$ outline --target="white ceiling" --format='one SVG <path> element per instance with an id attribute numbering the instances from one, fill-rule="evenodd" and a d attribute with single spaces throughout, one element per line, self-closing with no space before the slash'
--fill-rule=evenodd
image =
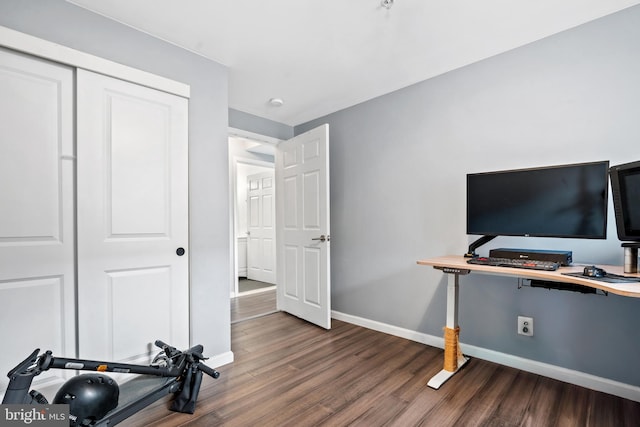
<path id="1" fill-rule="evenodd" d="M 540 39 L 639 3 L 639 0 L 396 0 L 390 9 L 381 6 L 381 0 L 179 0 L 67 0 L 73 3 L 210 58 L 229 68 L 229 107 L 292 126 L 305 122 Z M 275 97 L 282 98 L 285 103 L 282 107 L 269 106 L 268 100 Z"/>

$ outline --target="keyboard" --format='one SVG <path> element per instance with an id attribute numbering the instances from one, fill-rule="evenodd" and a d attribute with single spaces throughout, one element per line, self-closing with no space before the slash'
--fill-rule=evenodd
<path id="1" fill-rule="evenodd" d="M 554 271 L 559 268 L 560 264 L 555 262 L 547 261 L 530 260 L 492 257 L 475 257 L 466 261 L 470 264 L 482 265 L 506 267 L 550 271 Z"/>

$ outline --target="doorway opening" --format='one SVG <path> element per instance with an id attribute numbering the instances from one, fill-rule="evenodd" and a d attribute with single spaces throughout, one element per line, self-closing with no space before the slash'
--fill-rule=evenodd
<path id="1" fill-rule="evenodd" d="M 275 146 L 280 140 L 235 129 L 230 129 L 229 140 L 230 202 L 232 265 L 232 280 L 230 286 L 232 323 L 276 312 L 275 233 L 275 179 L 274 175 L 275 157 Z"/>
<path id="2" fill-rule="evenodd" d="M 331 329 L 330 243 L 329 174 L 329 124 L 324 124 L 278 144 L 273 178 L 262 179 L 260 175 L 254 180 L 247 178 L 247 200 L 254 196 L 249 191 L 261 189 L 252 183 L 262 182 L 264 190 L 278 185 L 277 191 L 258 193 L 264 197 L 263 207 L 269 205 L 276 208 L 270 219 L 263 222 L 277 229 L 277 243 L 274 236 L 274 249 L 269 249 L 268 237 L 261 244 L 260 258 L 270 251 L 273 255 L 272 270 L 277 269 L 276 308 L 327 329 Z M 263 149 L 270 144 L 260 141 L 252 143 L 252 150 L 241 148 L 234 143 L 229 144 L 232 189 L 241 188 L 237 172 L 245 163 L 266 167 L 264 159 L 247 158 L 247 152 L 252 153 L 256 148 Z M 239 259 L 236 241 L 241 237 L 237 232 L 236 207 L 243 198 L 237 191 L 230 191 L 230 205 L 231 243 L 233 264 L 232 269 L 232 298 L 238 295 L 238 263 Z M 247 247 L 263 236 L 247 232 Z M 247 278 L 254 264 L 252 259 L 247 259 Z M 254 217 L 249 213 L 246 222 L 253 224 Z M 251 257 L 252 250 L 247 249 L 247 258 Z M 267 209 L 263 209 L 262 215 L 266 215 Z M 279 258 L 275 262 L 276 250 Z M 277 203 L 273 200 L 277 194 Z M 250 201 L 260 206 L 259 202 Z"/>

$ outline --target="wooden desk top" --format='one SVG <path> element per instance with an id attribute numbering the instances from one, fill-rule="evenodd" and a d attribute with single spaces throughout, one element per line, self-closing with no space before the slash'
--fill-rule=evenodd
<path id="1" fill-rule="evenodd" d="M 595 278 L 580 277 L 563 275 L 563 273 L 582 273 L 585 265 L 576 265 L 565 267 L 561 267 L 555 271 L 546 271 L 506 267 L 501 267 L 470 264 L 466 262 L 468 258 L 462 256 L 450 255 L 416 261 L 420 265 L 432 266 L 435 268 L 450 267 L 449 268 L 469 270 L 475 273 L 479 273 L 535 279 L 565 283 L 569 283 L 591 287 L 615 294 L 625 296 L 640 298 L 640 282 L 618 283 L 612 283 L 600 281 Z M 640 278 L 640 273 L 633 274 L 623 273 L 623 266 L 603 265 L 596 266 L 603 269 L 607 272 L 614 274 Z"/>

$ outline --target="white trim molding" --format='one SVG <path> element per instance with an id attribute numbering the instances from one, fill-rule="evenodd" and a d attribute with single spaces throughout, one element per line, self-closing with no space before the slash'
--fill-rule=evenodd
<path id="1" fill-rule="evenodd" d="M 565 368 L 516 356 L 466 344 L 460 342 L 460 347 L 465 355 L 511 367 L 517 369 L 550 378 L 635 401 L 640 403 L 640 387 L 619 382 L 578 371 Z M 444 341 L 443 336 L 435 336 L 343 313 L 332 310 L 332 318 L 356 325 L 438 348 L 444 348 Z"/>
<path id="2" fill-rule="evenodd" d="M 228 127 L 229 136 L 230 136 L 252 140 L 258 142 L 266 143 L 275 146 L 279 144 L 282 140 L 278 138 L 268 136 L 259 134 L 241 129 L 232 127 Z"/>
<path id="3" fill-rule="evenodd" d="M 234 362 L 234 353 L 231 351 L 227 351 L 229 352 L 222 353 L 214 356 L 208 357 L 207 361 L 205 362 L 207 366 L 209 366 L 213 368 L 217 368 L 224 365 L 229 364 Z"/>
<path id="4" fill-rule="evenodd" d="M 0 46 L 66 65 L 99 73 L 122 80 L 156 89 L 186 98 L 190 98 L 190 86 L 186 84 L 105 59 L 61 45 L 4 27 L 0 25 Z"/>

